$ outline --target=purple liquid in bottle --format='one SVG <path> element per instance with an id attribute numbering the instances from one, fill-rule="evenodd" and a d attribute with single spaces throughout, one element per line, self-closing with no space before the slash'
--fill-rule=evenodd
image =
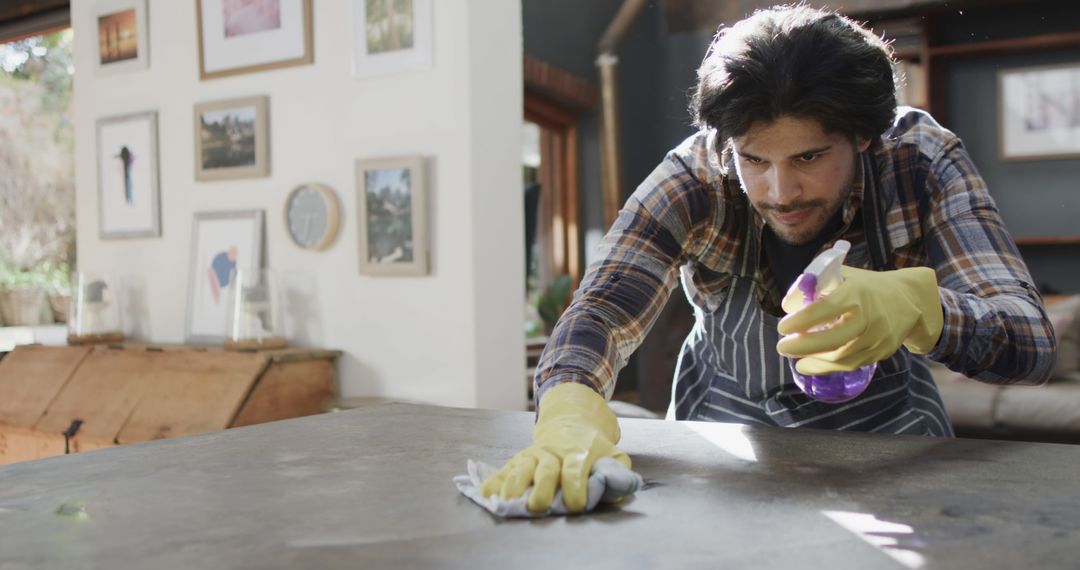
<path id="1" fill-rule="evenodd" d="M 860 395 L 867 387 L 876 370 L 877 362 L 848 372 L 837 372 L 820 375 L 803 375 L 796 370 L 796 363 L 798 359 L 789 359 L 789 365 L 794 377 L 795 384 L 805 393 L 816 400 L 828 403 L 839 403 L 848 401 Z M 796 284 L 799 289 L 803 294 L 807 304 L 817 300 L 817 278 L 814 274 L 806 273 L 800 276 Z"/>

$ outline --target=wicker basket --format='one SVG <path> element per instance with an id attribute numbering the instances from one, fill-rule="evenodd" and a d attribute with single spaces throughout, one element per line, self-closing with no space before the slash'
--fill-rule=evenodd
<path id="1" fill-rule="evenodd" d="M 48 296 L 53 318 L 57 323 L 66 323 L 69 317 L 71 296 L 67 294 L 52 294 Z"/>
<path id="2" fill-rule="evenodd" d="M 28 326 L 46 324 L 51 322 L 51 309 L 46 304 L 46 294 L 41 288 L 33 287 L 19 287 L 0 291 L 0 318 L 7 326 Z M 45 318 L 48 309 L 50 318 Z"/>

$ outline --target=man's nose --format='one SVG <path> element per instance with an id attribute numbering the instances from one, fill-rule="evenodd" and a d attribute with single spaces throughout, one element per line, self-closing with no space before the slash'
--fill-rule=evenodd
<path id="1" fill-rule="evenodd" d="M 796 174 L 791 169 L 780 166 L 774 166 L 771 171 L 771 175 L 769 181 L 769 198 L 772 203 L 780 205 L 788 204 L 797 200 L 802 194 L 801 184 Z"/>

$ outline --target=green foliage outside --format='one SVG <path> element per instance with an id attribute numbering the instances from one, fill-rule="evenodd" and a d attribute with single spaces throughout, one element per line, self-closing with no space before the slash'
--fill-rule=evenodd
<path id="1" fill-rule="evenodd" d="M 68 284 L 68 271 L 75 261 L 74 133 L 71 108 L 73 63 L 72 58 L 72 33 L 70 29 L 0 45 L 0 173 L 0 261 L 0 289 L 28 285 L 40 286 L 52 291 L 65 291 Z"/>
<path id="2" fill-rule="evenodd" d="M 572 285 L 571 278 L 567 275 L 559 275 L 552 280 L 539 296 L 536 302 L 536 308 L 545 330 L 545 334 L 549 334 L 569 303 Z"/>

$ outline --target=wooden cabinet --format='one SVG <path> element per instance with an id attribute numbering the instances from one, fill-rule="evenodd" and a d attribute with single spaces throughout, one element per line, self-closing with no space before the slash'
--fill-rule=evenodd
<path id="1" fill-rule="evenodd" d="M 236 352 L 179 346 L 122 345 L 70 347 L 20 346 L 0 361 L 0 464 L 27 460 L 124 444 L 207 432 L 319 413 L 336 391 L 333 361 L 340 355 L 339 351 L 298 349 L 251 352 Z"/>

